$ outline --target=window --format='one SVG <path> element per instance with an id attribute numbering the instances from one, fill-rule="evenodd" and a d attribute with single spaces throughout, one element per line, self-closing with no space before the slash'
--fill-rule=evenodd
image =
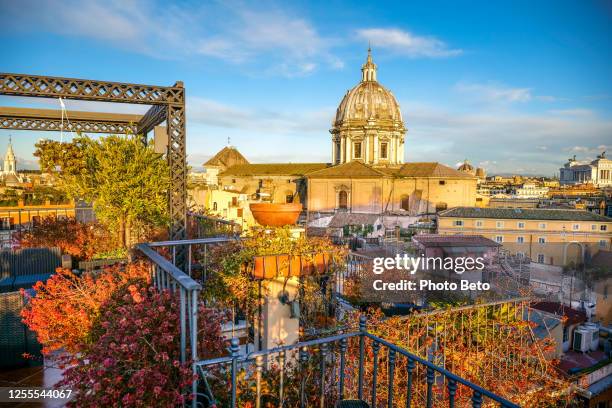
<path id="1" fill-rule="evenodd" d="M 518 236 L 517 239 L 517 243 L 522 243 L 520 244 L 524 243 L 524 237 L 522 236 Z"/>
<path id="2" fill-rule="evenodd" d="M 477 197 L 476 200 L 476 202 L 481 202 L 484 200 L 480 197 Z"/>
<path id="3" fill-rule="evenodd" d="M 232 179 L 232 183 L 236 183 L 236 179 Z"/>
<path id="4" fill-rule="evenodd" d="M 439 183 L 439 185 L 445 185 L 446 184 L 445 180 L 440 180 Z"/>
<path id="5" fill-rule="evenodd" d="M 355 142 L 354 145 L 354 158 L 359 159 L 363 158 L 362 157 L 362 143 L 360 142 Z"/>
<path id="6" fill-rule="evenodd" d="M 408 211 L 409 209 L 409 196 L 407 195 L 403 195 L 401 198 L 400 204 L 400 208 L 405 211 Z"/>
<path id="7" fill-rule="evenodd" d="M 545 258 L 544 254 L 538 254 L 537 257 L 537 262 L 542 264 L 545 263 Z"/>
<path id="8" fill-rule="evenodd" d="M 496 236 L 495 237 L 495 242 L 499 243 L 503 243 L 503 236 L 498 236 L 500 235 Z"/>
<path id="9" fill-rule="evenodd" d="M 580 225 L 578 224 L 573 224 L 572 226 L 572 230 L 576 231 L 580 229 Z"/>
<path id="10" fill-rule="evenodd" d="M 563 342 L 567 342 L 569 339 L 569 331 L 568 327 L 564 325 L 563 330 Z"/>
<path id="11" fill-rule="evenodd" d="M 238 197 L 232 197 L 232 200 L 231 205 L 233 206 L 237 206 L 238 204 Z"/>
<path id="12" fill-rule="evenodd" d="M 3 217 L 2 220 L 2 230 L 10 230 L 11 228 L 11 218 L 9 217 Z"/>
<path id="13" fill-rule="evenodd" d="M 607 241 L 605 240 L 600 240 L 599 243 L 599 247 L 602 248 L 606 248 L 607 244 Z"/>
<path id="14" fill-rule="evenodd" d="M 464 225 L 464 221 L 462 220 L 455 220 L 453 224 L 455 225 L 453 226 L 460 226 L 460 227 Z"/>
<path id="15" fill-rule="evenodd" d="M 503 228 L 504 226 L 504 222 L 502 221 L 497 221 L 496 224 L 496 228 Z"/>
<path id="16" fill-rule="evenodd" d="M 218 207 L 217 202 L 213 202 L 213 210 L 216 211 L 217 211 Z"/>
<path id="17" fill-rule="evenodd" d="M 597 229 L 597 225 L 596 224 L 592 224 L 591 226 L 591 230 L 594 231 L 598 230 Z"/>
<path id="18" fill-rule="evenodd" d="M 295 196 L 291 193 L 287 194 L 286 195 L 286 203 L 293 203 L 294 197 Z"/>
<path id="19" fill-rule="evenodd" d="M 380 158 L 385 159 L 389 158 L 388 157 L 388 143 L 386 142 L 382 142 L 380 146 Z"/>
<path id="20" fill-rule="evenodd" d="M 483 226 L 483 222 L 482 220 L 478 220 L 475 222 L 475 226 L 478 228 L 482 228 Z"/>
<path id="21" fill-rule="evenodd" d="M 607 225 L 601 225 L 600 227 L 600 231 L 606 231 L 607 229 Z"/>
<path id="22" fill-rule="evenodd" d="M 348 192 L 343 190 L 339 192 L 338 197 L 338 208 L 343 209 L 347 209 L 348 207 Z"/>
<path id="23" fill-rule="evenodd" d="M 523 259 L 521 258 L 525 258 L 526 254 L 523 252 L 520 251 L 516 253 L 517 257 Z"/>
<path id="24" fill-rule="evenodd" d="M 518 222 L 517 225 L 518 229 L 524 229 L 525 227 L 525 223 L 523 222 Z"/>
<path id="25" fill-rule="evenodd" d="M 539 225 L 539 229 L 546 229 L 546 223 L 540 223 Z"/>
<path id="26" fill-rule="evenodd" d="M 538 239 L 538 243 L 541 244 L 545 244 L 546 242 L 546 238 L 544 237 L 539 237 Z"/>

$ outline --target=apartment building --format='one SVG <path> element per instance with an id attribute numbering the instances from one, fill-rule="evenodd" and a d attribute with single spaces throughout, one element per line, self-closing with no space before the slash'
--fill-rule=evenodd
<path id="1" fill-rule="evenodd" d="M 438 233 L 445 235 L 459 234 L 472 235 L 482 235 L 500 244 L 511 253 L 527 256 L 534 262 L 558 266 L 583 263 L 588 260 L 600 250 L 610 250 L 612 243 L 612 218 L 586 211 L 566 209 L 485 208 L 469 207 L 456 207 L 438 213 Z"/>

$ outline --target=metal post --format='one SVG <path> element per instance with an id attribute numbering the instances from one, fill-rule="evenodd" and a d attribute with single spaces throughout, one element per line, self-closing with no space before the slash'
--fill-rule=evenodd
<path id="1" fill-rule="evenodd" d="M 396 351 L 393 349 L 389 349 L 388 354 L 389 363 L 388 370 L 388 402 L 387 404 L 388 408 L 393 408 L 393 401 L 394 381 L 395 365 L 396 355 Z"/>
<path id="2" fill-rule="evenodd" d="M 411 406 L 412 392 L 413 372 L 415 367 L 415 361 L 411 358 L 409 356 L 407 366 L 407 376 L 408 374 L 407 383 L 407 393 L 406 408 L 410 408 Z"/>
<path id="3" fill-rule="evenodd" d="M 372 345 L 373 355 L 373 367 L 372 378 L 371 401 L 371 407 L 376 408 L 376 396 L 378 369 L 379 360 L 378 356 L 380 348 L 380 342 L 374 341 Z"/>
<path id="4" fill-rule="evenodd" d="M 339 400 L 344 400 L 344 391 L 345 369 L 345 365 L 347 345 L 347 339 L 343 337 L 340 341 L 340 373 L 339 396 Z"/>
<path id="5" fill-rule="evenodd" d="M 230 353 L 232 358 L 231 369 L 231 407 L 236 408 L 237 404 L 237 368 L 237 360 L 239 356 L 240 347 L 239 344 L 239 339 L 235 337 L 231 339 L 230 348 Z"/>
<path id="6" fill-rule="evenodd" d="M 367 332 L 367 319 L 365 315 L 360 316 L 359 327 L 360 334 L 359 341 L 359 354 L 358 389 L 358 399 L 363 400 L 363 392 L 364 370 L 364 364 L 365 342 L 365 335 Z"/>

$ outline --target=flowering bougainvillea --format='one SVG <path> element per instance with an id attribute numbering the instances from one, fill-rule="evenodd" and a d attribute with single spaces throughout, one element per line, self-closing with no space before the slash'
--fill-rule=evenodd
<path id="1" fill-rule="evenodd" d="M 118 406 L 125 407 L 166 407 L 175 406 L 185 401 L 185 391 L 191 384 L 193 376 L 189 362 L 180 363 L 179 332 L 179 314 L 178 305 L 169 292 L 159 292 L 153 288 L 130 284 L 115 293 L 104 305 L 91 333 L 92 342 L 73 358 L 71 367 L 66 370 L 59 385 L 75 390 L 75 397 L 68 405 L 78 407 Z M 220 331 L 216 335 L 220 339 Z"/>
<path id="2" fill-rule="evenodd" d="M 109 267 L 97 274 L 88 273 L 78 277 L 68 270 L 60 269 L 45 282 L 38 282 L 34 287 L 37 296 L 31 298 L 22 312 L 23 321 L 29 328 L 35 332 L 45 354 L 61 349 L 69 353 L 79 353 L 85 345 L 90 342 L 90 334 L 93 323 L 99 315 L 100 306 L 119 288 L 129 282 L 141 283 L 149 281 L 149 270 L 142 262 L 123 266 L 118 265 Z"/>

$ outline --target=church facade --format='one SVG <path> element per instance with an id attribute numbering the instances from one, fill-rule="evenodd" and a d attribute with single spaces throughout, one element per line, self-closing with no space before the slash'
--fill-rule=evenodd
<path id="1" fill-rule="evenodd" d="M 379 214 L 387 227 L 406 226 L 425 216 L 456 206 L 475 206 L 478 177 L 469 172 L 459 171 L 436 162 L 404 162 L 406 130 L 399 104 L 392 92 L 378 82 L 377 69 L 369 49 L 367 59 L 361 70 L 361 81 L 344 95 L 339 105 L 331 130 L 331 163 L 297 163 L 251 164 L 234 148 L 226 147 L 204 165 L 206 172 L 214 176 L 216 186 L 211 187 L 211 197 L 224 195 L 228 192 L 239 193 L 249 201 L 302 202 L 308 221 L 317 226 L 324 226 L 337 213 Z"/>

